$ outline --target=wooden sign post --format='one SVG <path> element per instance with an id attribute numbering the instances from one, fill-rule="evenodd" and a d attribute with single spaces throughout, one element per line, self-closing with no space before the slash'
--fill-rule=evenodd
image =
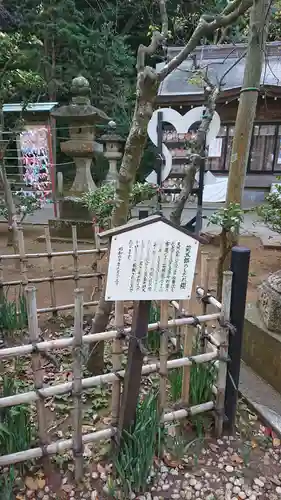
<path id="1" fill-rule="evenodd" d="M 122 402 L 119 423 L 119 428 L 122 433 L 124 428 L 128 429 L 134 422 L 139 393 L 144 352 L 142 346 L 142 341 L 147 335 L 151 300 L 158 300 L 165 301 L 170 300 L 189 299 L 191 295 L 199 243 L 198 239 L 182 228 L 177 227 L 162 216 L 156 215 L 134 222 L 130 222 L 123 226 L 106 231 L 99 236 L 112 239 L 111 240 L 106 292 L 105 297 L 107 301 L 135 301 L 133 323 L 129 346 L 128 359 L 124 382 Z"/>

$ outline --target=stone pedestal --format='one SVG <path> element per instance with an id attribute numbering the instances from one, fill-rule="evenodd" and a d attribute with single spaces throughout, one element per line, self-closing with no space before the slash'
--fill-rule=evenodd
<path id="1" fill-rule="evenodd" d="M 258 293 L 258 305 L 261 315 L 266 327 L 270 330 L 275 332 L 281 334 L 281 271 L 272 274 L 263 282 L 259 288 Z"/>

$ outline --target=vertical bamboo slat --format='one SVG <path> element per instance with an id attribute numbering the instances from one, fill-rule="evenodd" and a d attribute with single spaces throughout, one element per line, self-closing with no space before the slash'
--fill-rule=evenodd
<path id="1" fill-rule="evenodd" d="M 53 262 L 53 257 L 51 241 L 50 233 L 49 228 L 48 226 L 45 226 L 44 230 L 45 236 L 46 248 L 48 256 L 49 274 L 50 282 L 49 280 L 50 285 L 50 289 L 51 307 L 54 308 L 53 315 L 53 316 L 57 316 L 57 312 L 56 307 L 57 307 L 56 300 L 55 286 L 55 282 L 54 278 L 55 278 Z"/>
<path id="2" fill-rule="evenodd" d="M 82 402 L 81 398 L 82 394 L 83 362 L 83 355 L 82 351 L 83 347 L 82 341 L 83 331 L 83 289 L 75 289 L 74 293 L 75 297 L 74 326 L 74 342 L 72 351 L 73 355 L 73 385 L 72 392 L 74 401 L 73 420 L 73 426 L 74 430 L 73 435 L 73 448 L 75 464 L 75 480 L 78 482 L 82 480 L 83 476 L 83 453 L 82 430 Z"/>
<path id="3" fill-rule="evenodd" d="M 121 301 L 117 301 L 115 304 L 115 326 L 119 334 L 119 338 L 114 339 L 113 343 L 112 352 L 112 361 L 113 373 L 122 369 L 122 341 L 120 335 L 124 327 L 124 303 Z M 120 406 L 121 382 L 118 378 L 118 380 L 114 381 L 112 385 L 112 403 L 111 407 L 112 423 L 111 421 L 112 426 L 117 426 L 119 417 Z"/>
<path id="4" fill-rule="evenodd" d="M 77 227 L 74 225 L 72 225 L 72 233 L 73 253 L 74 272 L 74 276 L 75 286 L 77 289 L 79 285 L 79 272 L 78 253 L 77 233 Z"/>
<path id="5" fill-rule="evenodd" d="M 167 365 L 168 357 L 168 334 L 167 325 L 169 317 L 169 301 L 161 301 L 160 306 L 160 328 L 161 332 L 160 347 L 160 351 L 159 355 L 160 359 L 160 412 L 162 414 L 165 408 L 166 404 L 167 379 L 168 373 Z"/>
<path id="6" fill-rule="evenodd" d="M 181 327 L 177 327 L 176 330 L 176 351 L 180 353 L 182 341 L 182 331 Z M 183 301 L 181 299 L 179 302 L 179 311 L 177 311 L 174 307 L 174 318 L 178 317 L 178 314 L 181 313 L 184 307 L 183 305 Z"/>
<path id="7" fill-rule="evenodd" d="M 43 381 L 44 373 L 41 362 L 41 356 L 39 352 L 36 348 L 36 344 L 40 341 L 39 334 L 39 330 L 37 313 L 36 292 L 36 287 L 30 285 L 25 288 L 27 306 L 28 328 L 29 334 L 31 341 L 34 346 L 34 350 L 32 354 L 31 360 L 32 372 L 33 370 L 34 384 L 35 388 L 40 396 L 40 389 L 42 389 L 44 384 Z M 43 465 L 47 472 L 49 462 L 49 458 L 44 454 L 44 447 L 48 446 L 49 440 L 47 430 L 47 422 L 44 401 L 43 397 L 40 397 L 36 402 L 38 425 L 38 430 L 40 442 L 43 452 Z"/>
<path id="8" fill-rule="evenodd" d="M 3 262 L 0 255 L 0 300 L 3 300 L 4 296 L 4 288 L 3 283 L 4 279 L 3 270 Z"/>
<path id="9" fill-rule="evenodd" d="M 204 291 L 205 296 L 207 294 L 209 290 L 210 274 L 210 262 L 211 260 L 208 253 L 206 252 L 202 252 L 201 255 L 201 279 L 202 287 Z M 201 346 L 201 351 L 204 352 L 206 351 L 206 343 L 204 338 L 206 326 L 205 323 L 202 323 L 201 328 L 202 341 Z M 207 312 L 208 305 L 203 299 L 202 301 L 202 315 L 205 315 Z"/>
<path id="10" fill-rule="evenodd" d="M 25 252 L 25 248 L 23 231 L 22 227 L 18 227 L 18 232 L 17 230 L 18 238 L 19 249 L 20 261 L 20 273 L 22 277 L 22 285 L 23 287 L 27 286 L 28 282 L 27 269 L 27 260 Z"/>
<path id="11" fill-rule="evenodd" d="M 229 334 L 229 329 L 227 323 L 230 319 L 231 296 L 232 276 L 232 271 L 225 271 L 223 275 L 222 300 L 222 304 L 220 320 L 221 325 L 220 330 L 220 338 L 219 359 L 217 383 L 216 410 L 216 417 L 215 426 L 216 434 L 218 437 L 222 435 L 223 430 L 224 416 L 225 392 L 226 385 L 227 367 L 228 346 Z"/>
<path id="12" fill-rule="evenodd" d="M 187 357 L 192 355 L 192 351 L 194 334 L 194 327 L 192 326 L 185 325 L 182 327 L 182 331 L 184 339 L 184 344 L 183 357 Z M 185 366 L 183 367 L 182 390 L 182 400 L 187 406 L 189 403 L 190 381 L 190 372 L 191 366 Z M 185 300 L 187 301 L 183 301 L 182 307 L 188 314 L 189 306 L 189 300 Z"/>

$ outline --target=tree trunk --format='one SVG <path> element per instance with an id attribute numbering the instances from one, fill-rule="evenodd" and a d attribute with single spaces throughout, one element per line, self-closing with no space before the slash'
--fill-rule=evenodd
<path id="1" fill-rule="evenodd" d="M 243 84 L 241 91 L 236 121 L 230 162 L 226 206 L 232 203 L 241 205 L 249 156 L 250 147 L 255 116 L 260 87 L 260 81 L 262 69 L 270 10 L 268 0 L 254 0 L 250 18 L 250 26 L 249 41 L 245 65 L 245 70 Z M 220 261 L 224 259 L 223 268 L 219 263 L 218 274 L 218 296 L 221 296 L 222 271 L 229 268 L 230 262 L 230 250 L 238 241 L 238 234 L 227 232 L 228 234 L 221 236 L 227 240 L 224 255 L 220 254 Z"/>
<path id="2" fill-rule="evenodd" d="M 116 195 L 117 203 L 112 222 L 113 227 L 126 223 L 129 211 L 129 200 L 131 191 L 145 146 L 147 134 L 147 126 L 153 111 L 153 107 L 157 94 L 159 83 L 184 61 L 204 36 L 209 35 L 219 29 L 234 23 L 252 4 L 252 0 L 231 0 L 218 16 L 203 16 L 189 41 L 181 52 L 164 66 L 158 76 L 153 68 L 145 65 L 145 55 L 152 56 L 159 46 L 164 43 L 167 37 L 168 21 L 165 4 L 165 0 L 159 0 L 160 11 L 162 19 L 162 33 L 154 32 L 151 43 L 148 47 L 141 45 L 138 50 L 137 67 L 136 103 L 131 128 L 127 139 L 121 167 L 118 178 Z M 105 284 L 92 325 L 92 333 L 97 333 L 106 329 L 113 304 L 105 301 Z M 94 374 L 100 373 L 103 366 L 103 359 L 97 359 L 94 343 L 90 348 L 90 353 L 87 364 L 88 370 Z M 99 351 L 101 354 L 103 346 L 101 342 Z"/>
<path id="3" fill-rule="evenodd" d="M 214 115 L 216 106 L 216 102 L 219 92 L 219 87 L 209 87 L 210 91 L 205 91 L 206 95 L 206 112 L 201 121 L 197 134 L 196 143 L 193 149 L 194 155 L 191 161 L 191 165 L 187 165 L 186 173 L 184 178 L 182 190 L 173 210 L 170 215 L 170 219 L 175 225 L 180 225 L 182 213 L 186 202 L 193 188 L 195 179 L 196 172 L 203 158 L 205 162 L 206 152 L 206 137 L 209 127 Z"/>
<path id="4" fill-rule="evenodd" d="M 154 78 L 145 70 L 138 75 L 136 96 L 137 96 L 131 128 L 126 142 L 124 154 L 118 178 L 116 192 L 116 207 L 112 219 L 112 228 L 126 223 L 128 217 L 130 206 L 130 196 L 136 176 L 137 170 L 141 160 L 147 137 L 147 126 L 153 112 L 153 107 L 157 93 L 158 87 L 157 79 Z M 105 301 L 105 285 L 104 285 L 92 326 L 92 333 L 97 333 L 105 330 L 107 326 L 113 303 Z M 102 373 L 104 367 L 103 352 L 103 343 L 99 342 L 98 353 L 94 343 L 91 345 L 87 365 L 88 370 L 93 374 L 97 374 Z"/>
<path id="5" fill-rule="evenodd" d="M 4 192 L 4 196 L 7 209 L 8 213 L 8 229 L 7 246 L 13 246 L 14 250 L 14 253 L 18 253 L 18 242 L 16 228 L 17 230 L 16 210 L 9 181 L 8 180 L 5 164 L 4 155 L 5 157 L 6 144 L 3 138 L 4 123 L 3 106 L 0 102 L 0 175 L 3 186 Z"/>

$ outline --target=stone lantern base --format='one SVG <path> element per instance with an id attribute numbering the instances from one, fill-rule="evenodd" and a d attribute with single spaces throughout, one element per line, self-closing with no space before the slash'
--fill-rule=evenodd
<path id="1" fill-rule="evenodd" d="M 72 225 L 77 226 L 77 238 L 81 240 L 85 239 L 94 241 L 94 237 L 92 225 L 92 218 L 90 213 L 86 207 L 80 202 L 78 197 L 68 196 L 58 201 L 60 218 L 54 219 L 50 219 L 48 223 L 50 230 L 50 234 L 52 238 L 67 238 L 72 239 Z"/>

